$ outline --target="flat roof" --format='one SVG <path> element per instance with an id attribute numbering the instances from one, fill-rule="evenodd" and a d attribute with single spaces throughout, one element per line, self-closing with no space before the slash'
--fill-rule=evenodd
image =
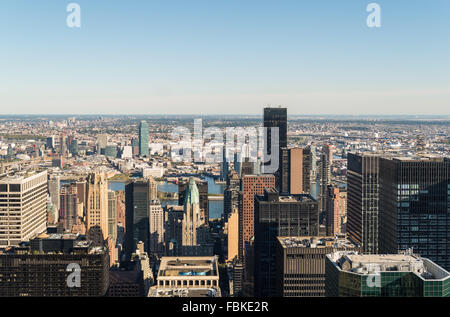
<path id="1" fill-rule="evenodd" d="M 301 247 L 308 248 L 323 248 L 327 247 L 348 248 L 356 248 L 357 246 L 356 244 L 344 237 L 326 236 L 287 236 L 285 237 L 277 237 L 280 244 L 283 248 L 297 248 Z"/>
<path id="2" fill-rule="evenodd" d="M 220 297 L 220 294 L 217 289 L 213 288 L 161 288 L 163 289 L 156 288 L 152 288 L 149 292 L 149 297 Z"/>
<path id="3" fill-rule="evenodd" d="M 35 237 L 35 239 L 42 239 L 59 240 L 63 239 L 64 240 L 76 240 L 79 236 L 79 234 L 67 233 L 53 233 L 49 234 L 44 232 Z"/>
<path id="4" fill-rule="evenodd" d="M 205 276 L 218 276 L 217 257 L 213 256 L 208 257 L 162 257 L 158 274 L 158 277 L 172 277 L 176 276 L 180 277 Z"/>
<path id="5" fill-rule="evenodd" d="M 397 161 L 414 162 L 444 162 L 444 157 L 431 155 L 426 155 L 428 156 L 397 156 L 392 158 L 392 159 Z"/>
<path id="6" fill-rule="evenodd" d="M 375 272 L 410 272 L 414 273 L 424 280 L 434 280 L 450 278 L 450 273 L 430 260 L 408 252 L 397 254 L 359 254 L 358 252 L 346 251 L 339 251 L 326 255 L 335 265 L 339 270 L 361 275 L 371 274 Z"/>
<path id="7" fill-rule="evenodd" d="M 0 183 L 14 183 L 12 184 L 20 183 L 31 178 L 41 176 L 47 173 L 47 171 L 45 170 L 37 170 L 35 171 L 17 172 L 13 174 L 6 174 L 2 177 L 0 177 Z"/>

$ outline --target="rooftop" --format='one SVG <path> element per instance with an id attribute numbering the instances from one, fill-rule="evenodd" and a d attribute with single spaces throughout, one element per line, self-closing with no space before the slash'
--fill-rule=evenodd
<path id="1" fill-rule="evenodd" d="M 410 272 L 414 273 L 424 280 L 429 280 L 446 279 L 450 277 L 450 273 L 428 259 L 415 255 L 410 252 L 406 252 L 402 254 L 373 254 L 363 255 L 356 252 L 348 251 L 340 251 L 327 255 L 327 256 L 340 270 L 362 275 L 371 274 L 375 272 L 390 272 L 394 271 L 399 272 Z"/>
<path id="2" fill-rule="evenodd" d="M 280 194 L 275 188 L 271 187 L 272 188 L 264 188 L 264 195 L 258 195 L 256 196 L 257 200 L 261 201 L 262 202 L 277 202 L 288 203 L 309 202 L 316 202 L 316 201 L 311 195 L 307 194 L 296 194 L 294 195 Z"/>
<path id="3" fill-rule="evenodd" d="M 297 248 L 301 247 L 308 248 L 323 248 L 327 247 L 344 248 L 350 248 L 352 249 L 357 247 L 356 245 L 344 237 L 324 236 L 291 236 L 287 237 L 276 237 L 283 248 Z"/>
<path id="4" fill-rule="evenodd" d="M 160 266 L 158 274 L 158 277 L 179 276 L 218 276 L 217 265 L 217 257 L 162 257 Z"/>
<path id="5" fill-rule="evenodd" d="M 4 174 L 0 175 L 0 183 L 20 183 L 33 177 L 36 177 L 41 176 L 47 173 L 47 171 L 24 171 L 20 172 L 16 172 L 13 174 Z"/>
<path id="6" fill-rule="evenodd" d="M 217 297 L 220 295 L 216 289 L 212 288 L 198 288 L 200 289 L 192 288 L 181 288 L 165 289 L 151 288 L 149 295 L 151 297 Z"/>
<path id="7" fill-rule="evenodd" d="M 393 157 L 393 160 L 408 162 L 444 162 L 444 157 L 435 155 L 428 155 L 424 156 L 403 156 Z"/>
<path id="8" fill-rule="evenodd" d="M 79 234 L 65 233 L 53 233 L 49 234 L 44 232 L 35 237 L 37 238 L 35 239 L 40 239 L 59 240 L 76 240 L 79 236 Z"/>

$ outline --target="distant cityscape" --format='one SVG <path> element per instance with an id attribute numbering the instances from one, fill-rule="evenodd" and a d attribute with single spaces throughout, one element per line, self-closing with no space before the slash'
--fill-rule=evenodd
<path id="1" fill-rule="evenodd" d="M 450 290 L 450 116 L 371 116 L 291 115 L 285 106 L 264 106 L 259 115 L 0 115 L 0 297 L 43 296 L 176 297 L 383 297 L 449 297 Z M 218 140 L 218 134 L 226 136 L 228 140 Z M 225 131 L 233 131 L 232 140 Z M 197 131 L 200 118 L 203 127 Z"/>

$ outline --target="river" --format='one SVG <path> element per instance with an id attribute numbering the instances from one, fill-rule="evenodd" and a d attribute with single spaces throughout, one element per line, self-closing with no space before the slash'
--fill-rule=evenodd
<path id="1" fill-rule="evenodd" d="M 223 200 L 215 200 L 213 201 L 209 201 L 209 213 L 210 219 L 214 218 L 218 218 L 222 217 L 223 213 Z M 215 184 L 213 177 L 204 177 L 202 178 L 208 182 L 208 192 L 211 194 L 223 194 L 225 186 L 221 185 Z M 158 184 L 158 190 L 162 192 L 178 192 L 178 185 L 171 183 L 166 182 L 162 182 Z M 109 189 L 116 191 L 123 190 L 125 189 L 125 183 L 121 182 L 109 182 Z M 162 201 L 163 205 L 166 202 L 171 205 L 179 203 L 176 201 Z"/>

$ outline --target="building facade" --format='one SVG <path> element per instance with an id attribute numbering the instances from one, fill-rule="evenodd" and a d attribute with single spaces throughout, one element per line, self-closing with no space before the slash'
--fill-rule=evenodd
<path id="1" fill-rule="evenodd" d="M 325 296 L 330 297 L 450 297 L 450 274 L 440 266 L 428 259 L 411 254 L 397 254 L 361 255 L 356 252 L 346 251 L 340 251 L 326 255 L 326 262 L 325 266 L 326 276 Z"/>
<path id="2" fill-rule="evenodd" d="M 149 296 L 152 297 L 220 297 L 221 293 L 219 285 L 219 274 L 218 261 L 217 257 L 162 257 L 157 277 L 157 285 L 151 288 Z"/>
<path id="3" fill-rule="evenodd" d="M 240 224 L 239 227 L 239 255 L 240 259 L 245 259 L 245 249 L 254 235 L 254 219 L 255 195 L 263 195 L 265 188 L 271 188 L 275 186 L 275 177 L 272 175 L 265 174 L 267 175 L 247 175 L 242 178 L 242 190 L 240 198 L 241 204 L 239 219 Z"/>
<path id="4" fill-rule="evenodd" d="M 347 213 L 347 191 L 337 186 L 330 185 L 328 186 L 327 209 L 327 235 L 332 236 L 338 234 L 342 234 L 346 233 Z"/>
<path id="5" fill-rule="evenodd" d="M 60 191 L 60 205 L 59 222 L 62 222 L 65 230 L 71 230 L 73 225 L 75 225 L 78 214 L 78 195 L 77 188 L 75 184 L 63 184 Z"/>
<path id="6" fill-rule="evenodd" d="M 109 236 L 108 227 L 108 183 L 105 172 L 95 172 L 88 175 L 87 180 L 87 195 L 86 218 L 86 227 L 88 236 L 95 244 L 99 245 L 103 244 L 103 241 Z"/>
<path id="7" fill-rule="evenodd" d="M 17 173 L 11 176 L 5 176 L 0 179 L 0 247 L 13 246 L 17 245 L 22 241 L 27 241 L 41 232 L 45 231 L 47 222 L 47 171 L 37 172 L 33 171 L 29 171 L 24 173 Z"/>
<path id="8" fill-rule="evenodd" d="M 281 194 L 310 194 L 311 174 L 311 153 L 309 148 L 297 148 L 282 148 L 280 158 L 280 175 L 278 187 Z"/>
<path id="9" fill-rule="evenodd" d="M 108 233 L 112 240 L 114 244 L 117 240 L 117 224 L 118 226 L 117 219 L 117 199 L 116 194 L 114 191 L 110 190 L 108 192 Z"/>
<path id="10" fill-rule="evenodd" d="M 208 188 L 208 182 L 197 179 L 195 181 L 199 194 L 200 220 L 201 224 L 209 225 L 209 211 Z M 178 183 L 178 197 L 179 205 L 184 205 L 185 199 L 186 191 L 189 185 L 189 181 L 183 181 Z"/>
<path id="11" fill-rule="evenodd" d="M 227 219 L 234 209 L 239 208 L 239 193 L 241 189 L 241 180 L 238 175 L 236 171 L 231 171 L 227 178 L 227 185 L 224 191 L 224 219 Z"/>
<path id="12" fill-rule="evenodd" d="M 358 247 L 343 236 L 293 236 L 291 237 L 277 237 L 276 252 L 276 271 L 275 296 L 280 297 L 321 297 L 325 296 L 325 258 L 327 254 L 342 250 L 352 250 L 359 251 Z"/>
<path id="13" fill-rule="evenodd" d="M 150 254 L 154 254 L 160 257 L 165 254 L 164 247 L 164 242 L 165 240 L 164 235 L 165 231 L 164 226 L 164 212 L 159 200 L 154 200 L 150 202 L 149 211 L 149 248 Z"/>
<path id="14" fill-rule="evenodd" d="M 381 158 L 380 163 L 380 176 L 379 247 L 381 253 L 393 253 L 411 248 L 418 254 L 429 259 L 446 270 L 450 270 L 450 162 L 441 157 L 425 157 L 409 158 L 396 157 L 392 158 Z"/>
<path id="15" fill-rule="evenodd" d="M 380 155 L 365 153 L 362 154 L 348 153 L 347 190 L 347 231 L 351 239 L 361 245 L 363 252 L 371 254 L 378 254 L 379 222 L 379 195 Z"/>
<path id="16" fill-rule="evenodd" d="M 37 296 L 64 296 L 104 296 L 108 288 L 109 280 L 109 255 L 104 247 L 94 247 L 92 242 L 84 240 L 79 236 L 71 234 L 43 234 L 31 240 L 29 246 L 14 247 L 6 252 L 0 254 L 0 297 Z M 80 278 L 78 286 L 75 277 L 71 278 L 71 274 L 80 272 Z"/>
<path id="17" fill-rule="evenodd" d="M 141 121 L 139 125 L 139 155 L 142 156 L 148 156 L 149 154 L 149 130 L 148 123 L 145 121 Z"/>
<path id="18" fill-rule="evenodd" d="M 273 188 L 266 188 L 264 191 L 264 196 L 257 195 L 255 199 L 255 221 L 254 268 L 254 295 L 260 297 L 275 296 L 276 264 L 276 240 L 278 236 L 305 236 L 309 235 L 313 236 L 319 234 L 319 216 L 317 202 L 309 195 L 281 195 Z"/>
<path id="19" fill-rule="evenodd" d="M 128 182 L 125 186 L 125 200 L 126 208 L 125 215 L 126 219 L 125 248 L 125 255 L 127 260 L 131 260 L 131 253 L 135 251 L 140 240 L 144 243 L 144 251 L 148 253 L 149 251 L 149 207 L 150 203 L 151 189 L 148 181 L 140 180 L 134 180 L 136 181 Z"/>

